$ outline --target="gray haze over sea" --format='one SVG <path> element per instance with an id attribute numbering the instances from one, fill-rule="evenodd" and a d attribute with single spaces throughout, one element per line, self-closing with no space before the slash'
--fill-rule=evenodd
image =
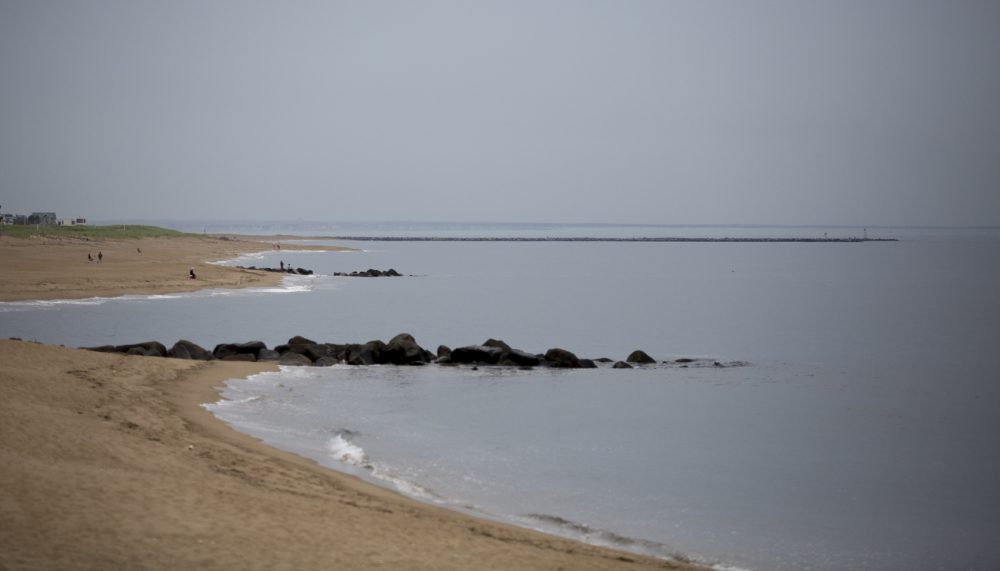
<path id="1" fill-rule="evenodd" d="M 584 357 L 620 359 L 641 348 L 662 362 L 634 370 L 533 370 L 440 367 L 294 368 L 227 383 L 223 400 L 209 408 L 224 421 L 265 441 L 432 503 L 603 544 L 659 555 L 680 554 L 724 566 L 758 569 L 995 569 L 1000 561 L 1000 423 L 995 351 L 1000 339 L 1000 229 L 503 225 L 200 223 L 172 225 L 195 231 L 312 235 L 599 236 L 876 236 L 900 238 L 899 242 L 821 243 L 323 242 L 360 248 L 356 253 L 271 251 L 229 263 L 277 266 L 280 262 L 312 269 L 320 275 L 288 278 L 280 288 L 52 302 L 0 302 L 0 335 L 78 346 L 186 338 L 203 345 L 259 339 L 273 346 L 296 334 L 327 342 L 361 342 L 409 331 L 424 348 L 476 344 L 492 337 L 535 353 L 557 345 Z M 372 279 L 332 277 L 333 272 L 392 267 L 408 277 Z M 685 368 L 676 358 L 696 359 Z"/>

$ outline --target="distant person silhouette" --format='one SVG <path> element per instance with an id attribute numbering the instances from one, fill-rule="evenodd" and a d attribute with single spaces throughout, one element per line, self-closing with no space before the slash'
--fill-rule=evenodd
<path id="1" fill-rule="evenodd" d="M 103 258 L 103 254 L 100 250 L 97 256 L 98 260 L 98 263 L 102 263 Z"/>
<path id="2" fill-rule="evenodd" d="M 93 257 L 89 252 L 88 255 L 88 262 L 94 262 Z"/>
<path id="3" fill-rule="evenodd" d="M 192 266 L 189 270 L 189 279 L 196 279 L 196 275 L 193 267 Z"/>

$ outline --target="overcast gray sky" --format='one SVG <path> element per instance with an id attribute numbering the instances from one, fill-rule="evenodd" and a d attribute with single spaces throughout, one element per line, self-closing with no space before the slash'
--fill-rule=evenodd
<path id="1" fill-rule="evenodd" d="M 50 211 L 93 218 L 134 218 L 596 222 L 659 223 L 1000 225 L 1000 2 L 948 0 L 631 1 L 202 1 L 0 1 L 0 201 L 4 212 Z"/>

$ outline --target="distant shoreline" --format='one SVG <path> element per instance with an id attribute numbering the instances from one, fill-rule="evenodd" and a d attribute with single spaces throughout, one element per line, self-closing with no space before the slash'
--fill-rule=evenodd
<path id="1" fill-rule="evenodd" d="M 848 237 L 834 238 L 776 237 L 772 238 L 750 237 L 741 238 L 735 237 L 575 237 L 453 237 L 361 236 L 329 236 L 325 237 L 295 237 L 296 240 L 378 241 L 395 242 L 637 242 L 738 243 L 849 243 L 872 242 L 898 242 L 897 238 L 866 238 Z"/>

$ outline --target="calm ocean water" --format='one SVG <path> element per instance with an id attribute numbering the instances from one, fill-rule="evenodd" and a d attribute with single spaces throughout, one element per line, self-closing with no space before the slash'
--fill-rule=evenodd
<path id="1" fill-rule="evenodd" d="M 382 279 L 291 277 L 281 289 L 49 303 L 0 303 L 0 334 L 74 346 L 185 338 L 209 346 L 225 341 L 262 340 L 273 346 L 296 334 L 331 342 L 365 341 L 409 331 L 426 348 L 480 343 L 491 336 L 532 352 L 559 345 L 587 357 L 623 358 L 637 348 L 663 360 L 690 357 L 741 365 L 726 368 L 668 365 L 633 370 L 531 371 L 432 367 L 291 369 L 230 383 L 214 412 L 232 425 L 274 444 L 431 502 L 532 527 L 657 555 L 681 553 L 706 561 L 754 569 L 995 569 L 1000 563 L 999 389 L 991 355 L 1000 340 L 1000 230 L 928 230 L 868 228 L 867 234 L 900 237 L 901 242 L 840 244 L 626 243 L 467 243 L 341 242 L 362 252 L 269 252 L 241 262 L 276 266 L 279 260 L 323 273 L 390 267 L 413 277 Z M 860 236 L 864 229 L 480 225 L 343 227 L 339 225 L 219 225 L 208 232 L 281 232 L 295 234 L 521 236 Z"/>

